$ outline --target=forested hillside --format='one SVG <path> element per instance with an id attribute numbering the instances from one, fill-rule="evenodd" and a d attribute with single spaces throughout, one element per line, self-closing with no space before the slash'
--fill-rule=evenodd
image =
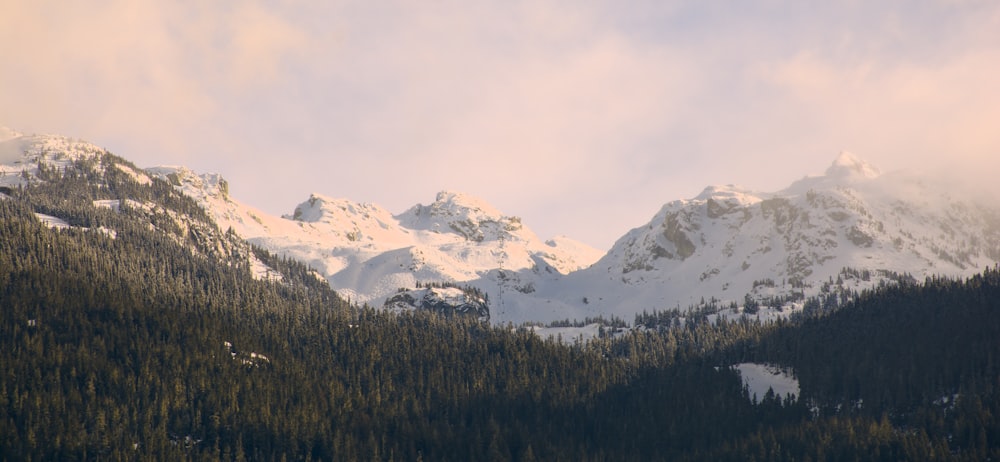
<path id="1" fill-rule="evenodd" d="M 1000 270 L 994 268 L 964 282 L 941 279 L 880 289 L 828 313 L 765 324 L 744 319 L 713 322 L 696 316 L 668 328 L 639 328 L 574 347 L 540 339 L 528 329 L 496 327 L 465 317 L 444 318 L 428 312 L 396 314 L 348 306 L 305 267 L 246 247 L 219 230 L 199 225 L 199 209 L 160 181 L 143 185 L 106 168 L 42 172 L 43 180 L 9 192 L 0 201 L 0 459 L 7 460 L 564 460 L 980 460 L 1000 457 Z M 735 371 L 727 366 L 744 361 L 769 362 L 794 369 L 801 383 L 801 397 L 765 396 L 754 402 Z M 251 252 L 282 278 L 255 278 L 247 262 Z M 46 227 L 36 213 L 60 217 L 70 226 Z M 99 200 L 120 200 L 120 211 L 93 205 Z M 79 176 L 86 172 L 106 172 L 98 179 Z"/>

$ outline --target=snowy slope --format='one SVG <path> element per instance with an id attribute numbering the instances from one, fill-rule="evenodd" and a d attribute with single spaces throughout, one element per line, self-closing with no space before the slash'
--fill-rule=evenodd
<path id="1" fill-rule="evenodd" d="M 95 159 L 107 151 L 90 143 L 62 136 L 44 135 L 26 135 L 5 127 L 0 127 L 0 186 L 9 187 L 25 184 L 37 176 L 40 166 L 57 170 L 61 170 L 77 161 Z M 118 165 L 117 168 L 128 169 L 130 174 L 144 177 L 146 176 L 123 165 Z M 101 169 L 100 165 L 94 168 Z"/>
<path id="2" fill-rule="evenodd" d="M 797 398 L 800 394 L 800 387 L 799 383 L 790 370 L 772 365 L 752 363 L 741 363 L 731 367 L 739 372 L 744 385 L 748 390 L 751 401 L 760 402 L 770 390 L 776 397 L 784 399 L 790 397 Z"/>
<path id="3" fill-rule="evenodd" d="M 713 298 L 743 305 L 747 295 L 759 301 L 777 297 L 812 296 L 826 290 L 824 283 L 836 282 L 845 267 L 871 271 L 867 281 L 854 281 L 853 290 L 873 286 L 893 273 L 908 273 L 920 281 L 927 275 L 964 275 L 1000 261 L 1000 214 L 994 206 L 954 197 L 947 186 L 901 174 L 881 175 L 877 169 L 848 153 L 841 154 L 822 176 L 804 178 L 778 193 L 751 192 L 734 186 L 710 187 L 693 199 L 674 201 L 664 205 L 648 224 L 627 232 L 600 261 L 588 269 L 572 274 L 559 284 L 540 288 L 538 296 L 566 303 L 559 308 L 569 313 L 614 313 L 626 318 L 642 310 L 683 309 Z"/>

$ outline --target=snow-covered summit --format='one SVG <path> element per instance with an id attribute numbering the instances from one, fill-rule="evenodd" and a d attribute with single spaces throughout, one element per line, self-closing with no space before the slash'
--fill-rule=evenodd
<path id="1" fill-rule="evenodd" d="M 0 163 L 8 163 L 20 160 L 27 162 L 43 162 L 54 165 L 63 162 L 70 162 L 81 159 L 90 158 L 105 153 L 104 149 L 91 143 L 63 136 L 53 135 L 27 135 L 5 127 L 0 127 Z"/>
<path id="2" fill-rule="evenodd" d="M 804 194 L 811 190 L 824 190 L 834 188 L 867 188 L 878 187 L 894 181 L 885 178 L 892 175 L 885 175 L 875 166 L 852 153 L 845 151 L 839 154 L 822 175 L 807 176 L 793 183 L 788 187 L 776 193 L 783 196 Z"/>
<path id="3" fill-rule="evenodd" d="M 484 200 L 464 193 L 446 190 L 437 193 L 436 197 L 434 202 L 428 206 L 424 206 L 419 204 L 410 209 L 418 215 L 424 213 L 433 216 L 454 216 L 458 215 L 473 216 L 491 218 L 500 218 L 502 215 L 500 211 Z"/>
<path id="4" fill-rule="evenodd" d="M 437 232 L 447 232 L 454 233 L 468 240 L 478 242 L 499 240 L 501 237 L 510 238 L 538 239 L 534 236 L 520 236 L 522 227 L 520 217 L 506 216 L 486 201 L 466 194 L 450 191 L 443 191 L 438 193 L 434 202 L 429 205 L 418 204 L 396 217 L 402 225 L 410 229 Z"/>
<path id="5" fill-rule="evenodd" d="M 88 142 L 57 135 L 27 135 L 5 127 L 0 127 L 0 185 L 11 186 L 24 183 L 37 176 L 41 167 L 50 168 L 57 171 L 63 169 L 74 162 L 98 158 L 107 152 L 105 149 Z M 137 175 L 136 180 L 140 182 L 143 175 L 122 164 L 116 164 L 117 168 L 130 175 Z"/>
<path id="6" fill-rule="evenodd" d="M 851 152 L 843 151 L 835 160 L 825 173 L 826 177 L 843 178 L 858 178 L 873 179 L 879 177 L 881 174 L 880 170 L 860 158 Z"/>
<path id="7" fill-rule="evenodd" d="M 732 199 L 741 202 L 752 202 L 759 199 L 760 194 L 746 189 L 736 185 L 728 184 L 730 185 L 714 185 L 706 187 L 701 193 L 692 200 L 706 200 L 710 199 L 717 200 L 727 200 Z"/>
<path id="8" fill-rule="evenodd" d="M 361 217 L 366 218 L 379 217 L 388 220 L 391 215 L 388 211 L 375 204 L 354 202 L 347 199 L 333 198 L 317 193 L 312 193 L 308 199 L 297 206 L 291 216 L 286 215 L 284 218 L 305 222 L 322 223 L 332 224 Z"/>

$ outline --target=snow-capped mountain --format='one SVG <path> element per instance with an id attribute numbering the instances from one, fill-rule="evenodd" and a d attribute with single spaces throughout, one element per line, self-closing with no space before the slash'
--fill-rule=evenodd
<path id="1" fill-rule="evenodd" d="M 51 228 L 64 229 L 72 228 L 85 232 L 96 232 L 116 240 L 120 233 L 136 226 L 145 228 L 168 238 L 195 254 L 208 257 L 224 265 L 248 265 L 257 277 L 268 277 L 268 268 L 259 261 L 245 241 L 236 236 L 223 233 L 197 202 L 163 183 L 157 182 L 145 171 L 93 144 L 63 136 L 43 135 L 25 135 L 10 129 L 0 127 L 0 199 L 9 200 L 28 189 L 34 190 L 31 200 L 36 218 Z M 106 216 L 109 210 L 114 216 Z"/>
<path id="2" fill-rule="evenodd" d="M 417 205 L 397 216 L 378 206 L 314 194 L 283 218 L 272 217 L 228 197 L 224 180 L 214 175 L 197 175 L 183 168 L 153 168 L 149 172 L 169 179 L 187 194 L 199 200 L 223 228 L 231 228 L 251 242 L 314 267 L 345 297 L 379 306 L 400 289 L 413 289 L 418 282 L 462 282 L 490 294 L 494 322 L 543 321 L 613 315 L 629 318 L 642 310 L 685 309 L 713 299 L 725 304 L 793 300 L 824 293 L 846 267 L 875 273 L 845 285 L 858 290 L 905 273 L 919 279 L 929 275 L 962 275 L 1000 261 L 1000 218 L 995 208 L 948 193 L 949 187 L 901 173 L 885 174 L 850 153 L 842 153 L 821 176 L 806 177 L 777 193 L 753 192 L 734 186 L 711 186 L 692 199 L 667 202 L 648 224 L 627 232 L 604 257 L 594 249 L 565 237 L 543 242 L 517 218 L 504 215 L 486 202 L 457 192 L 442 192 L 430 205 Z"/>
<path id="3" fill-rule="evenodd" d="M 643 310 L 682 309 L 714 298 L 724 303 L 767 300 L 817 295 L 842 276 L 844 267 L 866 271 L 867 281 L 854 281 L 852 288 L 863 288 L 902 273 L 920 280 L 929 275 L 966 275 L 1000 261 L 1000 214 L 995 206 L 953 196 L 947 186 L 901 173 L 885 174 L 850 153 L 842 153 L 822 176 L 807 177 L 776 193 L 751 192 L 732 185 L 709 187 L 693 199 L 667 202 L 648 224 L 627 232 L 599 262 L 587 269 L 570 275 L 556 287 L 544 287 L 538 295 L 570 302 L 567 311 L 613 313 L 626 316 Z"/>
<path id="4" fill-rule="evenodd" d="M 223 243 L 228 237 L 215 235 L 203 222 L 205 215 L 223 231 L 229 231 L 273 253 L 305 263 L 346 299 L 378 306 L 397 294 L 408 293 L 417 301 L 417 284 L 456 284 L 480 291 L 489 302 L 491 322 L 547 321 L 614 315 L 630 321 L 633 314 L 717 302 L 722 306 L 791 304 L 800 309 L 804 298 L 846 288 L 857 290 L 905 275 L 919 280 L 932 275 L 961 276 L 1000 262 L 1000 208 L 934 179 L 903 173 L 884 173 L 850 153 L 842 153 L 822 175 L 806 177 L 775 193 L 754 192 L 733 185 L 709 187 L 693 198 L 666 203 L 649 222 L 626 233 L 606 254 L 564 236 L 543 241 L 516 217 L 506 215 L 482 200 L 456 192 L 442 192 L 428 205 L 418 204 L 396 215 L 377 205 L 313 194 L 286 216 L 272 216 L 229 196 L 228 183 L 218 174 L 198 174 L 184 167 L 157 167 L 141 170 L 106 156 L 106 151 L 89 143 L 58 136 L 28 135 L 0 128 L 0 185 L 6 191 L 83 161 L 146 186 L 161 178 L 202 207 L 205 213 L 195 220 L 147 198 L 113 198 L 110 191 L 93 200 L 93 206 L 166 217 L 180 240 Z M 278 276 L 244 250 L 259 278 Z M 213 244 L 221 255 L 228 244 Z M 60 217 L 39 217 L 57 224 Z"/>
<path id="5" fill-rule="evenodd" d="M 152 175 L 166 179 L 186 194 L 198 200 L 216 220 L 221 229 L 231 229 L 253 243 L 276 253 L 305 263 L 316 269 L 345 298 L 378 306 L 401 289 L 414 288 L 418 282 L 468 282 L 489 292 L 498 290 L 497 275 L 519 272 L 522 276 L 508 280 L 508 285 L 526 290 L 546 278 L 557 278 L 590 265 L 601 256 L 601 252 L 577 241 L 561 236 L 543 242 L 516 217 L 504 215 L 485 201 L 457 192 L 441 192 L 430 205 L 418 204 L 396 216 L 378 205 L 338 199 L 315 193 L 284 217 L 275 217 L 241 203 L 228 195 L 225 181 L 216 175 L 199 175 L 183 167 L 155 167 L 147 170 Z"/>

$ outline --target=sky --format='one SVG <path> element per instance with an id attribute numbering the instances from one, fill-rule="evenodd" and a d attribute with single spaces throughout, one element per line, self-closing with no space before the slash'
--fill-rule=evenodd
<path id="1" fill-rule="evenodd" d="M 820 174 L 845 149 L 886 171 L 909 169 L 952 173 L 985 182 L 1000 172 L 1000 2 L 969 0 L 798 1 L 576 0 L 266 1 L 0 0 L 0 124 L 27 133 L 52 133 L 86 139 L 142 166 L 181 165 L 226 177 L 232 197 L 276 215 L 287 214 L 312 193 L 378 204 L 394 213 L 433 201 L 438 190 L 454 190 L 477 196 L 536 231 L 543 238 L 564 234 L 604 250 L 631 228 L 644 225 L 665 202 L 697 196 L 708 185 L 735 184 L 758 191 L 777 191 L 808 174 Z"/>

